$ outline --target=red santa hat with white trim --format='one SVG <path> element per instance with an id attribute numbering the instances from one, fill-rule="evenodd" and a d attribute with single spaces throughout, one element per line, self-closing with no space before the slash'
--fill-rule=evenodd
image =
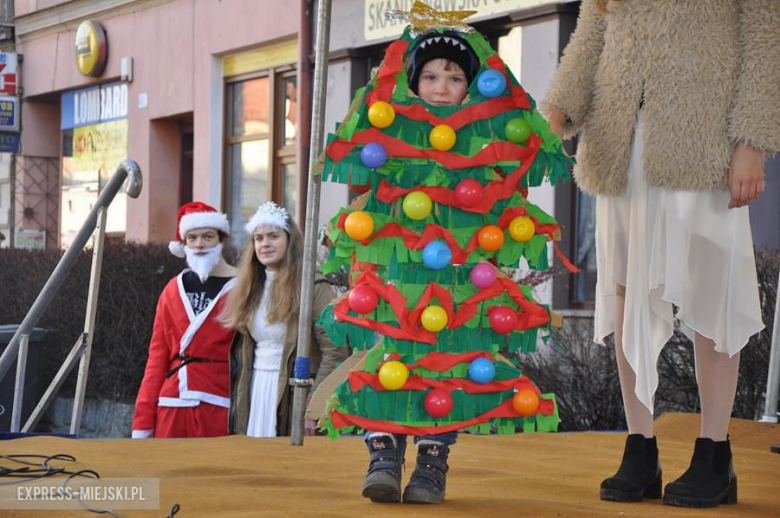
<path id="1" fill-rule="evenodd" d="M 184 238 L 189 231 L 201 228 L 212 228 L 229 235 L 230 231 L 229 221 L 226 214 L 221 213 L 214 208 L 202 202 L 191 202 L 180 207 L 177 216 L 177 228 L 175 240 L 169 243 L 169 249 L 173 255 L 183 258 L 186 257 L 185 251 Z"/>

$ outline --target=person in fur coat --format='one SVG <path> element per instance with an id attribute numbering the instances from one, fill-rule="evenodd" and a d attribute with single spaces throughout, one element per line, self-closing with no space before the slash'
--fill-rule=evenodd
<path id="1" fill-rule="evenodd" d="M 541 107 L 557 134 L 568 137 L 581 133 L 574 173 L 580 189 L 596 195 L 597 284 L 594 339 L 599 342 L 614 332 L 619 375 L 629 432 L 619 470 L 601 483 L 601 499 L 626 502 L 662 497 L 662 473 L 653 426 L 653 397 L 658 384 L 656 365 L 661 349 L 673 333 L 675 316 L 694 343 L 701 410 L 701 428 L 689 469 L 663 490 L 664 504 L 688 507 L 709 507 L 737 502 L 737 483 L 727 431 L 736 390 L 740 351 L 752 335 L 763 329 L 747 204 L 762 193 L 764 157 L 780 149 L 780 2 L 773 0 L 583 0 L 575 31 Z"/>

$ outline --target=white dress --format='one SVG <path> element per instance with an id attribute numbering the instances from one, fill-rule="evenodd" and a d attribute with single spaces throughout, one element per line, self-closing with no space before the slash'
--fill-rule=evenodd
<path id="1" fill-rule="evenodd" d="M 270 296 L 271 287 L 276 276 L 276 272 L 267 271 L 263 295 L 252 322 L 251 335 L 255 342 L 252 383 L 251 387 L 250 408 L 247 435 L 253 437 L 276 437 L 278 386 L 282 356 L 287 326 L 283 323 L 267 324 L 266 319 L 268 308 L 271 303 Z"/>
<path id="2" fill-rule="evenodd" d="M 674 191 L 647 186 L 644 179 L 642 157 L 644 126 L 641 110 L 635 130 L 628 173 L 628 185 L 624 194 L 616 196 L 598 195 L 596 205 L 596 235 L 598 280 L 596 290 L 595 341 L 602 344 L 605 337 L 615 331 L 616 285 L 626 286 L 623 334 L 623 351 L 636 376 L 635 392 L 639 400 L 652 412 L 654 394 L 658 385 L 657 361 L 663 347 L 673 334 L 674 326 L 673 304 L 678 307 L 677 317 L 685 334 L 692 340 L 695 332 L 714 341 L 716 351 L 733 356 L 745 346 L 749 338 L 763 328 L 748 207 L 728 209 L 729 192 L 705 191 Z"/>

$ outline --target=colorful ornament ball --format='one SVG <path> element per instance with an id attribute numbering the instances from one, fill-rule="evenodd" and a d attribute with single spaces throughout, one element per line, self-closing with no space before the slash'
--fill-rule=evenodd
<path id="1" fill-rule="evenodd" d="M 492 98 L 502 95 L 506 89 L 506 79 L 504 75 L 495 70 L 485 70 L 478 75 L 477 82 L 477 86 L 480 93 L 485 97 Z"/>
<path id="2" fill-rule="evenodd" d="M 496 268 L 487 263 L 480 263 L 473 267 L 470 273 L 470 279 L 475 286 L 481 289 L 485 289 L 491 287 L 495 282 L 497 278 Z"/>
<path id="3" fill-rule="evenodd" d="M 507 140 L 516 144 L 523 144 L 530 138 L 531 132 L 531 128 L 529 124 L 525 119 L 519 118 L 513 118 L 508 121 L 505 126 L 505 132 Z"/>
<path id="4" fill-rule="evenodd" d="M 350 309 L 359 314 L 368 314 L 375 310 L 378 304 L 378 296 L 375 291 L 365 284 L 361 284 L 354 287 L 350 292 L 348 296 L 348 302 Z"/>
<path id="5" fill-rule="evenodd" d="M 484 251 L 493 252 L 497 251 L 504 245 L 504 233 L 498 226 L 492 225 L 486 225 L 478 232 L 478 244 Z"/>
<path id="6" fill-rule="evenodd" d="M 464 179 L 455 187 L 454 194 L 455 200 L 458 205 L 464 208 L 471 208 L 479 205 L 482 201 L 484 194 L 484 188 L 479 182 L 473 179 Z"/>
<path id="7" fill-rule="evenodd" d="M 519 242 L 525 242 L 531 239 L 535 234 L 535 226 L 533 221 L 530 217 L 518 216 L 511 221 L 508 228 L 508 232 L 513 239 Z"/>
<path id="8" fill-rule="evenodd" d="M 451 395 L 446 389 L 436 388 L 427 393 L 424 399 L 425 411 L 434 418 L 441 418 L 447 416 L 451 411 L 453 407 L 453 400 Z"/>
<path id="9" fill-rule="evenodd" d="M 474 382 L 482 384 L 488 383 L 492 381 L 496 372 L 495 364 L 487 358 L 477 358 L 470 363 L 468 371 L 469 372 L 469 376 Z"/>
<path id="10" fill-rule="evenodd" d="M 375 127 L 381 129 L 385 128 L 391 125 L 395 118 L 395 112 L 393 108 L 389 103 L 382 101 L 377 101 L 370 106 L 368 112 L 368 118 L 370 123 Z"/>
<path id="11" fill-rule="evenodd" d="M 391 390 L 392 391 L 401 389 L 406 382 L 409 376 L 409 371 L 405 365 L 398 361 L 393 360 L 383 363 L 378 372 L 378 378 L 381 385 L 387 390 Z"/>
<path id="12" fill-rule="evenodd" d="M 515 393 L 512 403 L 515 410 L 520 416 L 525 417 L 533 415 L 537 412 L 539 404 L 539 397 L 535 392 L 529 389 L 524 389 Z"/>
<path id="13" fill-rule="evenodd" d="M 433 270 L 440 270 L 448 266 L 452 259 L 452 252 L 446 244 L 439 241 L 432 241 L 425 246 L 423 250 L 423 262 L 426 267 Z"/>
<path id="14" fill-rule="evenodd" d="M 367 168 L 376 169 L 381 167 L 386 163 L 388 156 L 387 152 L 383 145 L 376 142 L 368 142 L 362 149 L 360 155 L 361 161 Z"/>
<path id="15" fill-rule="evenodd" d="M 431 305 L 424 310 L 421 315 L 421 322 L 423 327 L 430 332 L 437 333 L 446 327 L 448 322 L 448 317 L 446 312 L 441 306 Z"/>
<path id="16" fill-rule="evenodd" d="M 453 128 L 445 124 L 441 124 L 434 127 L 429 134 L 429 141 L 433 148 L 440 151 L 449 151 L 455 144 L 457 139 L 456 134 Z"/>
<path id="17" fill-rule="evenodd" d="M 507 306 L 496 306 L 490 311 L 489 320 L 491 328 L 496 332 L 500 334 L 508 334 L 516 329 L 518 322 L 518 317 L 516 311 Z"/>
<path id="18" fill-rule="evenodd" d="M 404 213 L 412 220 L 420 220 L 424 219 L 430 215 L 432 208 L 432 202 L 430 197 L 425 193 L 421 191 L 414 191 L 409 193 L 404 197 L 402 205 Z"/>
<path id="19" fill-rule="evenodd" d="M 351 238 L 359 241 L 368 238 L 373 233 L 374 227 L 374 222 L 372 217 L 368 213 L 361 211 L 355 211 L 348 215 L 345 221 L 345 230 L 348 236 Z"/>

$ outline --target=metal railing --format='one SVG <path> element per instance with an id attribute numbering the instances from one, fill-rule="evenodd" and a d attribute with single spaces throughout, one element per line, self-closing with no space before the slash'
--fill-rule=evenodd
<path id="1" fill-rule="evenodd" d="M 18 432 L 21 420 L 24 381 L 29 335 L 52 300 L 91 236 L 96 233 L 84 331 L 78 339 L 55 377 L 21 431 L 28 432 L 35 426 L 54 398 L 78 359 L 80 363 L 70 430 L 70 434 L 76 434 L 80 428 L 96 313 L 107 213 L 108 208 L 125 181 L 129 178 L 125 194 L 136 199 L 142 190 L 142 173 L 137 163 L 129 159 L 121 162 L 100 195 L 81 228 L 52 273 L 0 358 L 0 381 L 7 374 L 18 351 L 18 358 L 11 428 L 11 432 Z"/>
<path id="2" fill-rule="evenodd" d="M 779 275 L 772 337 L 770 357 L 768 368 L 765 405 L 764 414 L 760 422 L 771 423 L 777 423 L 779 411 L 778 406 L 778 400 L 780 396 L 780 275 Z"/>

